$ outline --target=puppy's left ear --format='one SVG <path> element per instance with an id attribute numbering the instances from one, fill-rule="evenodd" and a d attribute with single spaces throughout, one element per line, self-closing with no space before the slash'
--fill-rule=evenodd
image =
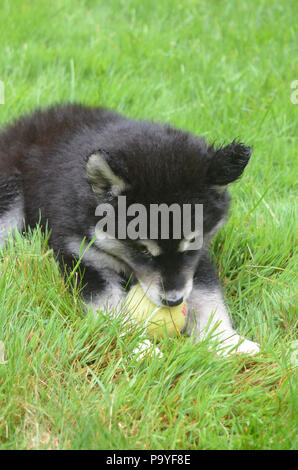
<path id="1" fill-rule="evenodd" d="M 251 147 L 248 147 L 241 143 L 234 141 L 227 146 L 217 149 L 210 161 L 210 165 L 207 171 L 207 179 L 209 184 L 216 185 L 226 185 L 238 179 L 242 174 L 249 160 L 252 153 Z"/>
<path id="2" fill-rule="evenodd" d="M 108 154 L 105 151 L 102 150 L 95 152 L 88 157 L 86 166 L 88 181 L 91 185 L 92 189 L 95 194 L 101 195 L 108 192 L 115 196 L 117 196 L 127 188 L 126 184 L 119 176 L 115 174 L 108 162 L 109 158 Z"/>

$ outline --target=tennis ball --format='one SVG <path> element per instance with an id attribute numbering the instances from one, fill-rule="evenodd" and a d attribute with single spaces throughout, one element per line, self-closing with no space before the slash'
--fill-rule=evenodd
<path id="1" fill-rule="evenodd" d="M 149 336 L 157 337 L 160 338 L 164 336 L 164 332 L 166 328 L 168 336 L 178 335 L 185 325 L 186 322 L 187 306 L 185 302 L 176 307 L 160 306 L 156 305 L 148 299 L 139 285 L 135 285 L 129 292 L 125 301 L 125 306 L 132 317 L 146 326 Z"/>

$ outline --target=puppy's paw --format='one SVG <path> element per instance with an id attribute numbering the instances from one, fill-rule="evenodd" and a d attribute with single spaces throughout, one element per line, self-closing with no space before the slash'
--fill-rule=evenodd
<path id="1" fill-rule="evenodd" d="M 145 356 L 149 354 L 152 359 L 155 355 L 159 358 L 163 357 L 163 354 L 158 347 L 154 347 L 154 346 L 150 340 L 146 339 L 144 341 L 140 342 L 136 348 L 133 351 L 134 354 L 137 355 L 137 359 L 140 360 L 144 358 Z"/>
<path id="2" fill-rule="evenodd" d="M 245 354 L 254 355 L 260 352 L 260 346 L 256 343 L 252 341 L 246 339 L 237 334 L 235 334 L 229 338 L 224 341 L 223 344 L 224 349 L 222 349 L 222 354 L 225 356 L 230 356 L 234 354 Z"/>
<path id="3" fill-rule="evenodd" d="M 245 339 L 243 339 L 243 342 L 237 347 L 236 352 L 237 353 L 244 353 L 252 355 L 254 355 L 260 352 L 260 345 L 255 342 Z"/>

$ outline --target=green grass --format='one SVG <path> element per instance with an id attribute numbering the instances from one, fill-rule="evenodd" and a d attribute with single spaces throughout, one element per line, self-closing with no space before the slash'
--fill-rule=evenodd
<path id="1" fill-rule="evenodd" d="M 160 344 L 164 358 L 138 361 L 132 352 L 139 340 L 140 332 L 136 329 L 123 338 L 119 334 L 119 320 L 110 320 L 104 315 L 97 320 L 84 316 L 76 288 L 72 296 L 64 283 L 50 249 L 37 231 L 25 237 L 17 236 L 0 255 L 0 339 L 5 345 L 5 363 L 0 365 L 0 449 L 96 449 L 296 449 L 297 390 L 295 386 L 295 303 L 295 225 L 294 162 L 297 131 L 297 105 L 290 103 L 291 82 L 298 78 L 295 68 L 296 1 L 281 2 L 277 0 L 215 1 L 167 0 L 160 2 L 130 0 L 96 1 L 89 0 L 60 1 L 2 0 L 0 8 L 1 24 L 0 78 L 5 84 L 5 104 L 0 106 L 0 120 L 2 124 L 23 113 L 54 102 L 74 100 L 90 104 L 102 104 L 134 117 L 166 121 L 221 143 L 237 137 L 254 147 L 254 155 L 242 181 L 231 188 L 234 198 L 231 218 L 215 239 L 212 248 L 233 320 L 239 331 L 262 345 L 262 353 L 253 359 L 242 356 L 226 359 L 216 358 L 210 338 L 196 345 L 184 338 L 166 340 Z"/>

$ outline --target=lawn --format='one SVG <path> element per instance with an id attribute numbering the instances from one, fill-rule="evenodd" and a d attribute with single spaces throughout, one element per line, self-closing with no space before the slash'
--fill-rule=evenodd
<path id="1" fill-rule="evenodd" d="M 295 147 L 297 143 L 297 106 L 291 102 L 291 83 L 298 78 L 295 61 L 297 30 L 297 6 L 295 1 L 264 0 L 226 1 L 165 0 L 160 2 L 129 0 L 96 1 L 92 0 L 2 0 L 0 5 L 1 33 L 0 79 L 4 84 L 5 104 L 0 105 L 0 125 L 23 113 L 55 102 L 74 101 L 110 107 L 129 116 L 168 122 L 222 144 L 238 137 L 255 149 L 245 176 L 231 190 L 234 197 L 230 219 L 212 243 L 212 254 L 220 276 L 233 322 L 240 332 L 262 345 L 261 353 L 254 358 L 239 356 L 224 359 L 216 356 L 210 338 L 196 345 L 185 337 L 164 340 L 159 346 L 164 354 L 162 359 L 148 357 L 140 362 L 132 352 L 141 337 L 137 328 L 124 337 L 119 335 L 119 320 L 102 315 L 98 320 L 84 315 L 77 287 L 72 281 L 73 295 L 63 279 L 46 238 L 37 230 L 24 236 L 17 235 L 0 254 L 0 411 L 0 449 L 297 449 L 297 392 L 295 377 L 298 344 L 296 334 L 297 320 L 295 308 Z"/>

